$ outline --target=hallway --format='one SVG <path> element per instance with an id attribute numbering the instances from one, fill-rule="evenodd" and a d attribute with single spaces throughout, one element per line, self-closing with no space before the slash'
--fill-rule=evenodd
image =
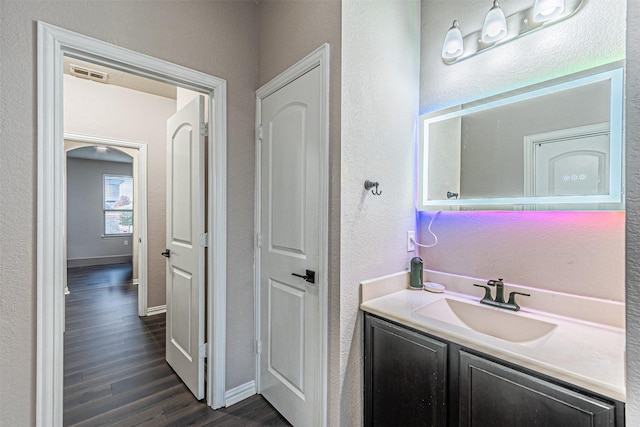
<path id="1" fill-rule="evenodd" d="M 214 411 L 203 403 L 196 400 L 165 361 L 165 314 L 141 318 L 137 317 L 137 288 L 131 284 L 131 264 L 72 268 L 68 270 L 68 285 L 71 293 L 66 296 L 66 330 L 64 340 L 64 426 L 182 426 L 186 425 L 239 426 L 288 426 L 287 421 L 275 411 L 267 401 L 257 395 L 229 407 Z"/>

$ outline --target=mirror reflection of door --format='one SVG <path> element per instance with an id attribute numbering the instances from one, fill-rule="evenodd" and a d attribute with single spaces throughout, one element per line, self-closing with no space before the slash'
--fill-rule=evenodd
<path id="1" fill-rule="evenodd" d="M 609 134 L 608 123 L 562 130 L 539 135 L 525 136 L 525 161 L 530 163 L 525 181 L 525 195 L 530 196 L 569 196 L 600 195 L 609 193 Z"/>

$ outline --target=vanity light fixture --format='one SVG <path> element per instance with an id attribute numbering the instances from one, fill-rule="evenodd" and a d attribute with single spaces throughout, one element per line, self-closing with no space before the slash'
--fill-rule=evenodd
<path id="1" fill-rule="evenodd" d="M 506 17 L 497 1 L 493 0 L 493 5 L 485 17 L 482 28 L 465 35 L 461 33 L 458 21 L 454 20 L 446 35 L 443 43 L 441 56 L 444 63 L 450 65 L 473 56 L 484 51 L 503 44 L 529 33 L 559 22 L 570 17 L 579 10 L 584 0 L 529 0 L 529 6 Z"/>
<path id="2" fill-rule="evenodd" d="M 453 59 L 457 58 L 462 55 L 463 51 L 463 40 L 461 30 L 460 30 L 458 21 L 454 20 L 452 25 L 448 31 L 445 38 L 443 45 L 442 54 L 442 58 L 449 59 Z"/>
<path id="3" fill-rule="evenodd" d="M 504 38 L 507 34 L 507 25 L 506 18 L 503 11 L 496 0 L 494 0 L 492 7 L 487 14 L 484 21 L 481 40 L 485 43 L 494 43 Z"/>
<path id="4" fill-rule="evenodd" d="M 544 22 L 553 19 L 563 13 L 565 9 L 565 4 L 564 0 L 536 0 L 534 5 L 533 14 L 533 20 L 536 22 Z"/>

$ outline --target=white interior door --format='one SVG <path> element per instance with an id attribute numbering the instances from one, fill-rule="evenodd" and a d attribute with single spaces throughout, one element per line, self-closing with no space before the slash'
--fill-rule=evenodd
<path id="1" fill-rule="evenodd" d="M 205 172 L 205 140 L 199 127 L 204 121 L 204 96 L 199 96 L 167 120 L 167 192 L 166 237 L 167 250 L 163 255 L 167 256 L 166 293 L 167 308 L 166 317 L 166 360 L 198 400 L 204 398 L 204 307 L 205 299 L 204 286 L 205 198 L 204 194 Z"/>
<path id="2" fill-rule="evenodd" d="M 318 284 L 322 282 L 320 260 L 321 183 L 322 153 L 321 68 L 317 67 L 261 100 L 262 140 L 260 150 L 260 266 L 260 341 L 259 345 L 260 391 L 267 400 L 295 426 L 317 426 L 321 424 L 322 348 L 321 306 Z"/>

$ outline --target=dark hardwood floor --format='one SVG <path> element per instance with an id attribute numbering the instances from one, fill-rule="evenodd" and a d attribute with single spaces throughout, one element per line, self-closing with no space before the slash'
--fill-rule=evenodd
<path id="1" fill-rule="evenodd" d="M 68 285 L 71 293 L 66 296 L 66 329 L 64 341 L 64 426 L 71 426 L 273 426 L 287 426 L 291 425 L 261 396 L 257 395 L 229 407 L 215 411 L 202 402 L 197 401 L 165 361 L 165 314 L 142 318 L 137 317 L 137 288 L 131 284 L 131 264 L 118 265 L 72 268 L 68 270 Z"/>

